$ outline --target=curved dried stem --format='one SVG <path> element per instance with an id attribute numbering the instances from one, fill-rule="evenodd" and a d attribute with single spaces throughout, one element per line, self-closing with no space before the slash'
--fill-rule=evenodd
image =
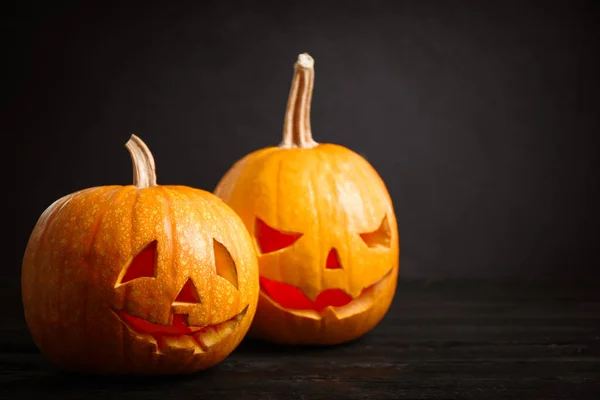
<path id="1" fill-rule="evenodd" d="M 130 153 L 133 166 L 133 184 L 139 188 L 145 188 L 155 186 L 157 186 L 156 179 L 156 171 L 154 159 L 147 145 L 138 137 L 133 133 L 125 146 Z"/>
<path id="2" fill-rule="evenodd" d="M 311 131 L 310 114 L 311 104 L 314 81 L 314 61 L 312 57 L 306 53 L 299 55 L 294 67 L 294 74 L 291 87 L 285 116 L 283 134 L 283 139 L 279 146 L 281 148 L 312 148 L 319 144 L 313 140 Z"/>

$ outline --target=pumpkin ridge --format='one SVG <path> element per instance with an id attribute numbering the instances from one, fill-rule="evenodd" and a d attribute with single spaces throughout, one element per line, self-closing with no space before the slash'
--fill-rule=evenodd
<path id="1" fill-rule="evenodd" d="M 30 265 L 34 266 L 38 265 L 40 250 L 43 245 L 50 227 L 51 223 L 55 220 L 59 213 L 72 199 L 74 195 L 67 195 L 53 203 L 56 204 L 62 200 L 62 204 L 58 205 L 56 209 L 52 210 L 50 214 L 42 227 L 40 227 L 41 231 L 37 242 L 37 246 L 34 253 L 31 257 L 31 261 Z M 33 283 L 37 288 L 40 283 L 38 279 L 34 279 Z M 40 278 L 41 278 L 41 275 L 35 275 Z"/>
<path id="2" fill-rule="evenodd" d="M 278 161 L 276 178 L 277 180 L 275 191 L 275 210 L 279 210 L 281 206 L 281 198 L 282 200 L 281 191 L 281 180 L 283 165 L 283 158 L 280 157 Z M 276 217 L 276 225 L 281 227 L 281 221 L 279 215 L 279 213 L 275 213 Z M 256 242 L 256 237 L 255 240 Z"/>
<path id="3" fill-rule="evenodd" d="M 89 271 L 91 268 L 89 261 L 89 255 L 99 226 L 104 216 L 114 201 L 114 199 L 122 187 L 114 187 L 114 192 L 109 195 L 109 198 L 103 206 L 103 210 L 99 212 L 92 226 L 92 229 L 90 233 L 90 237 L 84 248 L 82 260 L 84 268 Z M 83 325 L 82 330 L 87 333 L 90 325 L 88 319 L 89 314 L 88 311 L 88 297 L 84 295 L 81 309 L 84 315 L 79 322 Z"/>
<path id="4" fill-rule="evenodd" d="M 323 232 L 323 224 L 320 223 L 322 216 L 321 208 L 319 202 L 319 198 L 314 194 L 319 192 L 315 190 L 315 184 L 322 171 L 316 168 L 312 168 L 311 173 L 309 176 L 309 186 L 311 189 L 311 205 L 316 211 L 316 217 L 314 222 L 317 227 L 318 237 L 320 238 L 324 237 Z M 323 257 L 322 251 L 317 251 L 318 257 L 317 265 L 319 266 L 317 270 L 320 278 L 315 281 L 319 282 L 319 293 L 325 285 L 325 273 L 324 275 L 326 258 Z M 317 159 L 317 165 L 322 165 L 327 162 L 320 151 L 316 150 L 313 154 Z M 322 247 L 321 242 L 318 247 Z"/>
<path id="5" fill-rule="evenodd" d="M 132 203 L 131 210 L 129 210 L 131 217 L 130 221 L 131 225 L 130 225 L 129 229 L 131 233 L 130 237 L 129 252 L 130 255 L 133 251 L 135 242 L 135 236 L 136 226 L 138 225 L 136 217 L 137 213 L 135 211 L 137 207 L 140 197 L 140 189 L 135 186 L 134 197 Z M 126 299 L 130 296 L 131 290 L 131 285 L 124 285 L 123 287 L 121 301 L 124 305 L 126 303 Z M 158 270 L 157 273 L 158 276 Z"/>
<path id="6" fill-rule="evenodd" d="M 65 239 L 64 248 L 71 249 L 74 243 L 74 237 L 73 233 L 78 221 L 69 224 L 69 228 L 67 230 L 63 225 L 62 234 Z M 58 268 L 56 272 L 56 287 L 62 287 L 64 282 L 67 280 L 67 268 Z M 57 323 L 57 333 L 59 337 L 69 337 L 69 325 L 64 323 Z M 62 307 L 64 303 L 61 298 L 63 293 L 62 291 L 58 293 L 57 300 L 57 305 L 59 308 L 59 317 L 62 321 L 62 316 L 63 312 Z M 65 261 L 69 256 L 63 251 L 59 259 L 59 265 L 65 264 Z M 76 198 L 84 198 L 84 194 L 88 194 L 93 191 L 88 191 L 84 192 L 80 192 L 78 196 L 74 196 L 73 201 Z M 79 210 L 72 208 L 68 210 L 72 216 L 77 216 Z M 83 319 L 86 319 L 87 313 L 85 309 L 83 312 Z M 83 330 L 87 333 L 87 326 Z M 50 300 L 46 304 L 51 305 Z M 65 208 L 60 209 L 65 211 Z"/>
<path id="7" fill-rule="evenodd" d="M 55 223 L 66 209 L 69 204 L 76 199 L 82 197 L 85 193 L 89 192 L 94 189 L 85 189 L 74 193 L 68 196 L 68 199 L 63 203 L 53 216 L 52 220 L 48 222 L 46 227 L 43 232 L 43 236 L 37 251 L 34 258 L 34 265 L 38 265 L 39 255 L 39 249 L 43 246 L 45 246 L 45 244 L 47 233 L 52 231 Z M 52 301 L 46 301 L 42 303 L 41 308 L 45 311 L 45 315 L 51 315 L 53 311 L 48 308 L 52 306 Z M 61 281 L 62 270 L 58 274 L 56 279 L 57 283 Z M 72 238 L 68 235 L 65 240 L 69 241 Z M 41 283 L 36 281 L 36 288 Z M 59 332 L 62 326 L 58 326 Z M 40 274 L 40 279 L 44 276 Z M 59 285 L 55 285 L 58 287 Z"/>
<path id="8" fill-rule="evenodd" d="M 97 232 L 102 221 L 105 215 L 113 204 L 116 196 L 122 187 L 115 187 L 113 192 L 109 196 L 98 215 L 92 226 L 89 239 L 85 246 L 83 254 L 84 260 L 88 258 Z"/>
<path id="9" fill-rule="evenodd" d="M 172 209 L 173 205 L 172 196 L 168 189 L 163 186 L 157 186 L 164 194 L 165 203 L 166 211 L 164 216 L 167 220 L 169 228 L 168 237 L 169 243 L 170 241 L 171 254 L 175 254 L 175 251 L 178 246 L 175 242 L 174 236 L 174 232 L 176 232 L 176 224 L 174 216 L 172 214 Z M 171 255 L 170 260 L 170 274 L 173 274 L 176 268 L 175 263 L 175 259 Z M 177 296 L 177 293 L 174 294 Z"/>

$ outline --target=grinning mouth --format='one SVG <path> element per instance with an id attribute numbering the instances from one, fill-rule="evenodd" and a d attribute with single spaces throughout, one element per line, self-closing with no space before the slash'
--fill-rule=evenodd
<path id="1" fill-rule="evenodd" d="M 248 310 L 248 305 L 240 313 L 229 319 L 218 324 L 207 326 L 189 326 L 187 320 L 187 314 L 173 314 L 173 322 L 169 325 L 161 325 L 152 323 L 139 317 L 134 316 L 122 310 L 113 311 L 117 317 L 131 330 L 138 334 L 151 337 L 155 340 L 160 351 L 164 343 L 185 342 L 191 342 L 202 351 L 208 351 L 209 348 L 233 332 Z"/>
<path id="2" fill-rule="evenodd" d="M 366 298 L 372 293 L 375 287 L 380 286 L 383 281 L 390 275 L 391 270 L 379 280 L 364 289 L 358 297 L 354 298 L 350 295 L 341 289 L 328 289 L 319 293 L 317 297 L 313 300 L 309 298 L 298 288 L 294 286 L 262 277 L 260 277 L 260 283 L 261 291 L 269 297 L 273 301 L 283 308 L 290 310 L 310 310 L 320 313 L 328 307 L 339 308 Z"/>

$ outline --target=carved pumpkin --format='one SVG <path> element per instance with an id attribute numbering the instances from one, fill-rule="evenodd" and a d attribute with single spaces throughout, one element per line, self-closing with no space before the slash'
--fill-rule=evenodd
<path id="1" fill-rule="evenodd" d="M 392 202 L 384 183 L 376 171 L 363 157 L 340 145 L 316 143 L 312 137 L 309 114 L 314 77 L 313 60 L 308 54 L 301 54 L 296 65 L 284 123 L 283 140 L 279 146 L 261 149 L 242 158 L 222 177 L 215 190 L 241 217 L 253 238 L 259 255 L 260 287 L 259 306 L 248 335 L 276 342 L 291 344 L 335 344 L 355 339 L 374 328 L 387 312 L 395 293 L 399 266 L 399 236 Z"/>
<path id="2" fill-rule="evenodd" d="M 132 156 L 134 171 L 134 185 L 93 187 L 70 194 L 56 201 L 43 212 L 32 233 L 25 252 L 22 268 L 22 297 L 26 321 L 35 342 L 43 354 L 60 368 L 81 372 L 152 374 L 191 373 L 215 365 L 230 354 L 247 332 L 256 309 L 259 288 L 257 260 L 251 237 L 237 214 L 213 193 L 185 186 L 157 186 L 153 157 L 144 143 L 133 134 L 126 145 Z"/>

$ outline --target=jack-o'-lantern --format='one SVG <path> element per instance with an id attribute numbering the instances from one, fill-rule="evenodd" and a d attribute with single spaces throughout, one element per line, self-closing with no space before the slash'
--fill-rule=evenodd
<path id="1" fill-rule="evenodd" d="M 260 149 L 243 157 L 221 178 L 214 192 L 228 203 L 241 217 L 253 237 L 259 258 L 260 286 L 259 304 L 249 335 L 275 342 L 290 344 L 337 344 L 360 337 L 376 326 L 387 312 L 395 294 L 399 265 L 399 238 L 395 214 L 390 196 L 382 179 L 366 159 L 345 147 L 334 144 L 319 144 L 313 140 L 310 125 L 310 108 L 314 77 L 314 61 L 308 54 L 301 54 L 296 64 L 284 124 L 283 140 L 279 146 Z"/>
<path id="2" fill-rule="evenodd" d="M 186 374 L 213 366 L 228 356 L 245 336 L 256 310 L 259 289 L 257 260 L 251 237 L 237 214 L 213 193 L 186 186 L 157 184 L 153 157 L 145 144 L 133 134 L 126 146 L 131 154 L 134 170 L 134 184 L 125 186 L 101 186 L 85 189 L 62 197 L 47 208 L 40 217 L 29 239 L 22 264 L 22 297 L 26 321 L 33 338 L 41 352 L 59 368 L 84 373 L 120 374 Z"/>

